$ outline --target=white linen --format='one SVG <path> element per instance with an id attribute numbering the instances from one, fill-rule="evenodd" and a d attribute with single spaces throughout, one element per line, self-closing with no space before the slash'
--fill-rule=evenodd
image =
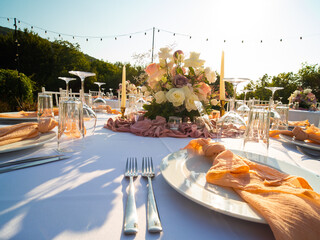
<path id="1" fill-rule="evenodd" d="M 0 174 L 0 239 L 134 239 L 269 239 L 273 239 L 273 235 L 268 225 L 249 222 L 224 215 L 207 209 L 182 196 L 167 184 L 159 171 L 160 162 L 167 155 L 184 147 L 192 139 L 164 138 L 151 138 L 141 137 L 128 133 L 116 133 L 102 127 L 107 118 L 98 114 L 98 124 L 95 135 L 86 138 L 84 148 L 81 153 L 74 154 L 66 160 L 22 170 Z M 128 237 L 123 234 L 123 221 L 129 180 L 123 176 L 126 159 L 133 156 L 137 157 L 139 162 L 139 169 L 141 169 L 141 159 L 145 156 L 152 156 L 157 176 L 152 180 L 163 228 L 163 232 L 159 234 L 148 234 L 146 221 L 147 181 L 139 175 L 134 181 L 139 221 L 139 231 L 136 237 Z M 269 155 L 278 159 L 296 164 L 320 174 L 320 162 L 306 157 L 297 152 L 296 146 L 276 140 L 271 140 Z M 56 153 L 56 141 L 52 141 L 39 148 L 30 149 L 18 152 L 0 154 L 0 161 L 21 157 L 26 157 L 44 155 Z M 241 147 L 241 141 L 237 139 L 224 139 L 226 146 L 230 148 Z M 259 152 L 258 148 L 254 149 Z"/>
<path id="2" fill-rule="evenodd" d="M 291 110 L 290 108 L 288 118 L 289 121 L 302 121 L 308 119 L 310 123 L 316 125 L 314 126 L 318 127 L 320 122 L 319 123 L 320 115 L 320 111 L 313 111 L 295 110 Z"/>

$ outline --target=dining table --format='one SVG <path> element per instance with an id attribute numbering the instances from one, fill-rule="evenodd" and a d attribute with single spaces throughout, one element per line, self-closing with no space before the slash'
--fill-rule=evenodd
<path id="1" fill-rule="evenodd" d="M 64 153 L 70 158 L 48 164 L 33 167 L 0 174 L 0 239 L 147 239 L 242 239 L 247 240 L 254 239 L 275 239 L 268 224 L 255 222 L 243 219 L 210 209 L 186 197 L 171 186 L 164 177 L 160 168 L 164 158 L 184 148 L 193 138 L 174 138 L 168 137 L 158 138 L 138 136 L 127 132 L 115 132 L 104 127 L 108 119 L 115 115 L 99 113 L 96 128 L 94 134 L 84 137 L 82 150 L 78 152 Z M 126 162 L 129 157 L 137 157 L 140 172 L 143 157 L 152 157 L 155 175 L 152 181 L 155 196 L 163 230 L 159 233 L 149 233 L 147 225 L 147 187 L 148 181 L 139 174 L 134 180 L 136 202 L 138 218 L 138 233 L 134 235 L 125 235 L 123 230 L 126 202 L 128 195 L 129 179 L 124 176 Z M 320 161 L 299 152 L 296 145 L 281 139 L 270 139 L 270 145 L 267 153 L 270 157 L 305 170 L 316 176 L 320 176 Z M 57 139 L 55 138 L 42 145 L 15 151 L 0 153 L 0 162 L 24 158 L 60 154 L 57 150 Z M 225 138 L 220 140 L 228 149 L 241 149 L 243 139 L 236 138 Z M 254 153 L 262 154 L 262 148 L 251 148 Z"/>
<path id="2" fill-rule="evenodd" d="M 320 111 L 313 111 L 301 110 L 289 109 L 288 118 L 289 121 L 303 121 L 307 119 L 311 123 L 309 124 L 313 124 L 317 127 L 319 126 L 320 122 Z"/>

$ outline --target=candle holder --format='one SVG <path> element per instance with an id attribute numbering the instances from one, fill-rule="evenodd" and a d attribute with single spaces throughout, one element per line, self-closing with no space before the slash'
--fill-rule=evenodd
<path id="1" fill-rule="evenodd" d="M 121 118 L 123 118 L 124 120 L 125 116 L 124 117 L 126 107 L 122 107 L 120 108 L 121 110 Z"/>
<path id="2" fill-rule="evenodd" d="M 224 100 L 220 100 L 220 117 L 221 117 L 225 114 L 225 110 L 224 105 L 225 107 L 226 101 Z"/>

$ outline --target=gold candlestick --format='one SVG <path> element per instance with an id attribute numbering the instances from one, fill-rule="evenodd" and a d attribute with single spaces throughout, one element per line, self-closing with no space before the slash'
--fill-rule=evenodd
<path id="1" fill-rule="evenodd" d="M 124 120 L 125 116 L 124 117 L 126 107 L 122 107 L 120 108 L 121 110 L 121 118 L 123 118 Z"/>
<path id="2" fill-rule="evenodd" d="M 222 117 L 225 113 L 225 108 L 224 108 L 226 101 L 224 100 L 220 100 L 220 117 Z"/>

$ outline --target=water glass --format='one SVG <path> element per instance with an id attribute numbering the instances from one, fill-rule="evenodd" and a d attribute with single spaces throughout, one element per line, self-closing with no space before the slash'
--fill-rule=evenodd
<path id="1" fill-rule="evenodd" d="M 58 137 L 58 150 L 62 152 L 75 152 L 80 151 L 83 147 L 83 140 L 85 133 L 83 114 L 83 106 L 82 102 L 78 98 L 70 97 L 68 98 L 60 98 L 59 111 Z"/>
<path id="2" fill-rule="evenodd" d="M 253 106 L 250 110 L 248 118 L 248 122 L 244 136 L 243 147 L 244 150 L 256 151 L 256 150 L 263 154 L 266 155 L 268 154 L 269 142 L 270 117 L 270 106 Z"/>
<path id="3" fill-rule="evenodd" d="M 178 130 L 179 127 L 182 122 L 182 118 L 181 117 L 171 116 L 170 116 L 168 121 L 168 125 L 170 129 L 174 130 Z"/>
<path id="4" fill-rule="evenodd" d="M 51 120 L 51 118 L 54 118 L 53 105 L 52 97 L 50 94 L 42 93 L 38 93 L 38 99 L 37 114 L 37 118 L 39 126 L 39 130 L 42 132 L 43 130 L 45 133 L 47 127 Z"/>
<path id="5" fill-rule="evenodd" d="M 288 128 L 288 120 L 289 108 L 288 104 L 281 104 L 276 106 L 275 110 L 278 114 L 276 120 L 275 118 L 273 124 L 272 129 L 283 130 L 287 130 Z"/>

